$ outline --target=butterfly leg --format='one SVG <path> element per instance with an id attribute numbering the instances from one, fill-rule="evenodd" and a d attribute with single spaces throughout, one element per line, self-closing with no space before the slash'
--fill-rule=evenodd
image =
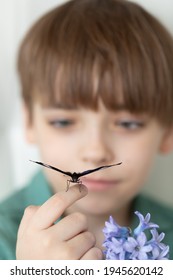
<path id="1" fill-rule="evenodd" d="M 71 180 L 67 180 L 67 184 L 66 193 L 69 189 Z"/>
<path id="2" fill-rule="evenodd" d="M 79 191 L 81 192 L 82 181 L 80 180 L 78 181 L 79 187 Z"/>

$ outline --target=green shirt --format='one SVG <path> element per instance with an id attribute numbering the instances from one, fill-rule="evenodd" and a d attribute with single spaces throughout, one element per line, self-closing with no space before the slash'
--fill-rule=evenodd
<path id="1" fill-rule="evenodd" d="M 29 184 L 24 188 L 20 190 L 11 196 L 0 204 L 0 259 L 2 260 L 11 259 L 9 260 L 15 259 L 16 241 L 18 228 L 25 209 L 28 205 L 39 205 L 43 204 L 46 200 L 52 196 L 52 192 L 42 172 L 36 174 Z M 164 243 L 170 246 L 170 259 L 173 259 L 173 210 L 161 205 L 146 197 L 139 195 L 135 200 L 133 206 L 134 211 L 138 210 L 140 212 L 145 215 L 149 212 L 151 215 L 151 221 L 159 225 L 160 226 L 159 230 L 165 233 Z M 138 220 L 134 214 L 134 219 L 132 222 L 132 228 L 136 227 Z"/>

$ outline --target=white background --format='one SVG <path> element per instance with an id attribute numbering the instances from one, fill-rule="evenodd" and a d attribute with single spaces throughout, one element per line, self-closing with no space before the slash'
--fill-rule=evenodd
<path id="1" fill-rule="evenodd" d="M 51 8 L 65 1 L 61 0 L 0 0 L 0 200 L 4 198 L 9 194 L 26 183 L 36 169 L 37 168 L 28 161 L 30 159 L 39 159 L 37 148 L 26 144 L 24 137 L 19 94 L 20 90 L 16 72 L 16 55 L 19 43 L 25 32 L 35 19 Z M 164 158 L 158 157 L 155 166 L 147 183 L 145 189 L 149 194 L 166 203 L 173 206 L 173 154 Z M 133 0 L 142 5 L 161 20 L 173 34 L 173 0 Z"/>
<path id="2" fill-rule="evenodd" d="M 1 279 L 12 280 L 24 279 L 27 280 L 33 279 L 38 280 L 65 280 L 93 280 L 102 279 L 111 280 L 115 279 L 120 280 L 129 280 L 133 279 L 138 280 L 145 279 L 156 280 L 160 279 L 168 280 L 172 280 L 172 269 L 173 261 L 171 260 L 168 261 L 158 260 L 153 261 L 149 260 L 120 260 L 116 261 L 112 260 L 92 260 L 85 260 L 81 261 L 75 260 L 65 260 L 67 261 L 59 260 L 58 261 L 52 260 L 35 260 L 9 261 L 2 260 L 4 261 L 0 261 L 0 275 Z M 45 274 L 47 269 L 47 275 Z M 15 275 L 11 275 L 15 273 Z"/>

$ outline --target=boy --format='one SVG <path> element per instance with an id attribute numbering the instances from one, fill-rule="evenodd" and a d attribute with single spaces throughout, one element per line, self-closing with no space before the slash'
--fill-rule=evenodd
<path id="1" fill-rule="evenodd" d="M 83 186 L 73 184 L 66 193 L 66 176 L 46 168 L 40 173 L 36 175 L 28 186 L 1 204 L 0 233 L 0 255 L 2 259 L 102 259 L 103 226 L 110 214 L 120 225 L 134 227 L 134 211 L 138 209 L 144 216 L 150 211 L 153 222 L 159 224 L 160 228 L 166 235 L 164 242 L 170 246 L 170 258 L 173 259 L 173 211 L 139 194 L 149 173 L 156 154 L 161 153 L 165 154 L 173 150 L 173 43 L 172 38 L 159 22 L 136 4 L 122 0 L 72 0 L 48 13 L 39 20 L 27 34 L 20 48 L 18 66 L 21 80 L 24 105 L 27 141 L 38 144 L 42 161 L 66 171 L 77 172 L 106 165 L 122 162 L 120 166 L 113 167 L 82 177 Z"/>

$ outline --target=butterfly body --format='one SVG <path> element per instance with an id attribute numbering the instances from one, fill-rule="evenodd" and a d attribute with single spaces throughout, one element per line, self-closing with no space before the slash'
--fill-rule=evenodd
<path id="1" fill-rule="evenodd" d="M 98 171 L 98 170 L 107 168 L 118 165 L 122 164 L 122 162 L 116 164 L 108 165 L 101 166 L 96 168 L 87 170 L 79 173 L 75 172 L 72 173 L 68 171 L 64 171 L 62 170 L 47 164 L 41 162 L 29 160 L 35 163 L 51 169 L 52 169 L 70 177 L 72 178 L 68 180 L 67 181 L 67 187 L 66 191 L 68 191 L 70 183 L 70 182 L 75 183 L 82 184 L 82 182 L 79 178 L 85 175 L 87 175 L 94 172 Z"/>
<path id="2" fill-rule="evenodd" d="M 74 172 L 71 174 L 71 182 L 77 183 L 79 181 L 79 177 L 78 173 Z"/>

